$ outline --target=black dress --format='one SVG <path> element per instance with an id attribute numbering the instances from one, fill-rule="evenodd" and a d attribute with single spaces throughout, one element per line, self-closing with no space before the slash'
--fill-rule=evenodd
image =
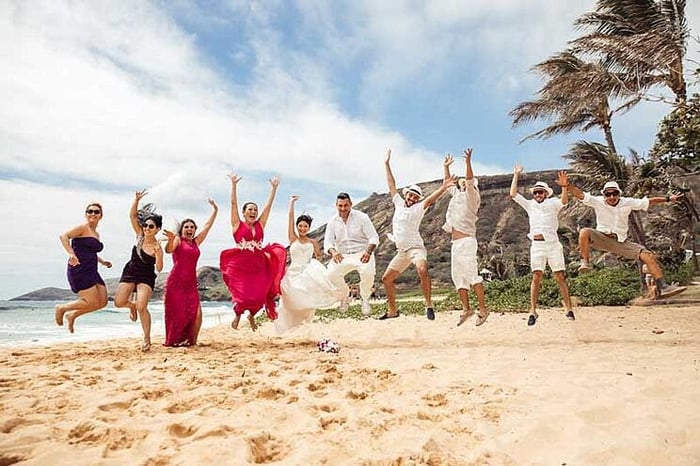
<path id="1" fill-rule="evenodd" d="M 148 255 L 142 249 L 141 256 L 138 255 L 137 246 L 133 246 L 131 256 L 131 258 L 124 267 L 120 278 L 120 282 L 133 283 L 137 284 L 142 283 L 149 285 L 153 290 L 155 283 L 156 276 L 155 269 L 155 256 Z"/>

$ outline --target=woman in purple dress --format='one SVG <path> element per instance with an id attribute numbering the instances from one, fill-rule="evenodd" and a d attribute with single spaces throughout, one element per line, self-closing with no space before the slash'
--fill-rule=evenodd
<path id="1" fill-rule="evenodd" d="M 168 239 L 164 252 L 172 254 L 174 264 L 166 281 L 164 302 L 165 338 L 164 346 L 196 346 L 202 319 L 202 313 L 200 299 L 197 284 L 196 266 L 200 253 L 199 247 L 207 236 L 215 220 L 218 211 L 218 207 L 213 199 L 207 200 L 214 210 L 198 234 L 196 223 L 191 219 L 185 219 L 180 223 L 177 233 L 163 230 Z"/>
<path id="2" fill-rule="evenodd" d="M 75 227 L 65 232 L 59 236 L 61 243 L 68 254 L 67 277 L 72 291 L 78 294 L 78 299 L 55 307 L 55 321 L 61 327 L 65 317 L 68 323 L 68 330 L 73 334 L 75 319 L 80 316 L 100 309 L 106 306 L 108 301 L 108 296 L 105 283 L 98 272 L 98 263 L 110 268 L 112 264 L 98 256 L 98 252 L 102 251 L 103 247 L 97 228 L 99 222 L 102 218 L 102 208 L 99 203 L 93 202 L 88 205 L 85 212 L 86 222 Z"/>

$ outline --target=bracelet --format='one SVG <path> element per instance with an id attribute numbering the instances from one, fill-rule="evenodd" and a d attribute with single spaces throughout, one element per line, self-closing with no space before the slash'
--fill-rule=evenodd
<path id="1" fill-rule="evenodd" d="M 671 201 L 670 198 L 671 197 L 667 195 L 666 197 L 665 195 L 665 202 L 667 202 L 667 203 Z"/>

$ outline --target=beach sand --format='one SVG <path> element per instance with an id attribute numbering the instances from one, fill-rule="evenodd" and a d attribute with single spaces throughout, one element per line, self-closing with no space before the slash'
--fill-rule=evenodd
<path id="1" fill-rule="evenodd" d="M 457 312 L 439 313 L 434 322 L 415 316 L 382 321 L 345 319 L 309 324 L 278 338 L 268 321 L 255 334 L 242 322 L 239 332 L 224 326 L 204 330 L 197 348 L 164 348 L 156 337 L 151 353 L 141 354 L 137 338 L 0 350 L 0 465 L 21 464 L 159 465 L 200 464 L 360 465 L 696 465 L 700 463 L 700 314 L 697 305 L 579 308 L 576 322 L 567 321 L 560 310 L 543 310 L 535 327 L 526 327 L 526 314 L 492 313 L 485 325 L 475 328 L 473 318 L 457 329 Z M 339 354 L 319 352 L 315 342 L 327 337 L 342 345 Z"/>

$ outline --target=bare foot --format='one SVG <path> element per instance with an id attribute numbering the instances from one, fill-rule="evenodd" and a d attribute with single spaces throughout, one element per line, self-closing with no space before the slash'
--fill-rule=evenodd
<path id="1" fill-rule="evenodd" d="M 75 318 L 76 318 L 72 312 L 65 315 L 66 321 L 67 319 L 68 326 L 67 326 L 70 333 L 74 333 L 74 324 Z"/>
<path id="2" fill-rule="evenodd" d="M 142 352 L 146 352 L 150 351 L 151 347 L 151 342 L 146 340 L 145 340 L 142 342 L 141 349 Z"/>
<path id="3" fill-rule="evenodd" d="M 240 321 L 240 315 L 236 314 L 235 318 L 234 319 L 231 324 L 231 326 L 234 330 L 238 330 L 238 326 Z"/>
<path id="4" fill-rule="evenodd" d="M 61 309 L 61 305 L 56 305 L 55 308 L 55 320 L 58 326 L 63 326 L 63 318 L 66 311 L 65 311 Z"/>
<path id="5" fill-rule="evenodd" d="M 248 318 L 252 331 L 256 331 L 258 327 L 255 321 L 255 318 L 253 314 L 249 314 Z"/>
<path id="6" fill-rule="evenodd" d="M 136 322 L 137 320 L 137 313 L 136 304 L 134 303 L 130 303 L 129 309 L 130 307 L 129 317 L 132 322 Z"/>

